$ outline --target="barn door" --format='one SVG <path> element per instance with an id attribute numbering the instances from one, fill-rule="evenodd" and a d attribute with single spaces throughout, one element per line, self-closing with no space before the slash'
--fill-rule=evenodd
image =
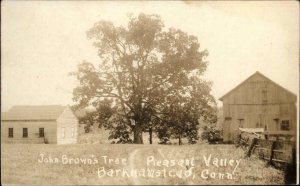
<path id="1" fill-rule="evenodd" d="M 253 128 L 263 128 L 262 121 L 262 115 L 260 114 L 252 114 L 251 117 L 251 121 Z"/>
<path id="2" fill-rule="evenodd" d="M 232 128 L 231 124 L 232 126 L 232 121 L 231 117 L 226 117 L 225 119 L 223 133 L 223 137 L 224 139 L 222 140 L 227 141 L 231 141 L 232 139 L 232 134 L 231 132 Z"/>

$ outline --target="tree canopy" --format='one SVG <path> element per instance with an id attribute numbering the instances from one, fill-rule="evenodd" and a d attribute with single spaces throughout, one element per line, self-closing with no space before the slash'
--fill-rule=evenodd
<path id="1" fill-rule="evenodd" d="M 211 83 L 202 78 L 208 64 L 204 59 L 208 54 L 208 50 L 200 50 L 200 45 L 196 37 L 178 29 L 172 28 L 166 29 L 159 15 L 147 15 L 142 13 L 137 16 L 130 15 L 127 26 L 116 26 L 108 21 L 100 21 L 87 31 L 88 38 L 92 40 L 99 56 L 100 60 L 97 66 L 85 61 L 79 64 L 77 71 L 72 73 L 78 79 L 79 85 L 73 90 L 73 97 L 77 107 L 84 107 L 91 106 L 95 108 L 95 121 L 111 130 L 111 138 L 119 139 L 123 142 L 131 141 L 130 136 L 133 132 L 133 143 L 143 143 L 142 133 L 146 131 L 157 132 L 161 137 L 170 134 L 177 138 L 184 137 L 197 138 L 197 128 L 200 118 L 207 122 L 214 122 L 215 116 L 214 112 L 215 100 L 210 93 Z"/>

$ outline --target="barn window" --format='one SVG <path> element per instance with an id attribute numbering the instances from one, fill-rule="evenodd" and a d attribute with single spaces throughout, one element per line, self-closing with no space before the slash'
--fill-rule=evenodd
<path id="1" fill-rule="evenodd" d="M 71 131 L 71 133 L 72 131 L 71 136 L 74 137 L 74 127 L 72 127 Z"/>
<path id="2" fill-rule="evenodd" d="M 231 139 L 231 133 L 229 131 L 228 136 L 229 142 Z"/>
<path id="3" fill-rule="evenodd" d="M 39 136 L 40 138 L 44 137 L 44 128 L 39 128 Z"/>
<path id="4" fill-rule="evenodd" d="M 239 127 L 242 128 L 243 128 L 244 123 L 243 125 L 244 122 L 244 119 L 238 119 L 239 121 Z"/>
<path id="5" fill-rule="evenodd" d="M 265 104 L 267 103 L 267 90 L 263 89 L 265 90 L 262 90 L 262 103 Z"/>
<path id="6" fill-rule="evenodd" d="M 227 121 L 233 119 L 230 117 L 225 117 L 225 121 L 226 119 Z"/>
<path id="7" fill-rule="evenodd" d="M 279 119 L 278 118 L 276 118 L 272 120 L 276 121 L 275 122 L 277 132 L 279 129 Z"/>
<path id="8" fill-rule="evenodd" d="M 282 120 L 281 125 L 281 130 L 290 130 L 289 120 Z"/>
<path id="9" fill-rule="evenodd" d="M 28 137 L 28 128 L 23 128 L 23 137 L 26 138 Z"/>
<path id="10" fill-rule="evenodd" d="M 62 128 L 61 132 L 63 132 L 61 134 L 62 138 L 65 138 L 65 128 Z"/>
<path id="11" fill-rule="evenodd" d="M 13 128 L 9 128 L 8 132 L 8 136 L 9 138 L 13 138 Z"/>

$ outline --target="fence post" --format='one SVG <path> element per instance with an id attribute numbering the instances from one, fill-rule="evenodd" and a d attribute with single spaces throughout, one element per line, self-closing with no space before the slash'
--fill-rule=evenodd
<path id="1" fill-rule="evenodd" d="M 254 148 L 257 143 L 258 139 L 257 138 L 253 138 L 252 142 L 249 148 L 247 153 L 247 157 L 250 157 L 252 152 Z"/>
<path id="2" fill-rule="evenodd" d="M 269 165 L 273 164 L 272 160 L 274 155 L 274 151 L 273 151 L 276 145 L 276 141 L 273 141 L 271 146 L 270 149 L 270 155 L 269 160 L 267 164 L 268 165 Z"/>
<path id="3" fill-rule="evenodd" d="M 237 147 L 241 146 L 241 138 L 242 140 L 241 135 L 240 133 L 237 138 L 237 143 L 235 143 L 236 148 Z"/>
<path id="4" fill-rule="evenodd" d="M 296 152 L 295 145 L 293 145 L 292 150 L 292 157 L 290 162 L 288 162 L 285 168 L 285 175 L 284 180 L 285 178 L 285 184 L 296 184 L 297 167 L 296 160 Z"/>

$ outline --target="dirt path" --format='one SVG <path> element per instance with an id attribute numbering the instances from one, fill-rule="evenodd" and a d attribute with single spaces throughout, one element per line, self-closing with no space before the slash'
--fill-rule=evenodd
<path id="1" fill-rule="evenodd" d="M 140 156 L 138 152 L 141 150 L 137 149 L 135 150 L 131 153 L 130 154 L 128 160 L 129 163 L 128 168 L 129 172 L 130 170 L 134 170 L 138 168 L 137 166 L 136 168 L 136 166 L 138 162 L 137 160 L 141 160 L 140 159 L 139 155 Z M 138 177 L 131 177 L 130 180 L 130 184 L 133 185 L 140 185 L 142 184 L 139 179 L 141 178 Z"/>
<path id="2" fill-rule="evenodd" d="M 182 178 L 184 181 L 184 185 L 194 185 L 195 184 L 193 180 L 193 179 Z M 161 150 L 162 149 L 158 149 L 157 151 L 160 156 L 164 159 L 168 159 L 165 155 Z"/>
<path id="3" fill-rule="evenodd" d="M 161 152 L 161 149 L 159 149 L 157 150 L 159 155 L 163 158 L 165 159 L 165 155 Z"/>

